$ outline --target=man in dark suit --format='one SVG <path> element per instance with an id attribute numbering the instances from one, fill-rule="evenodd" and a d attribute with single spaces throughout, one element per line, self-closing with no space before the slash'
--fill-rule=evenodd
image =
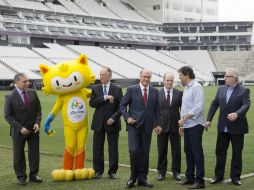
<path id="1" fill-rule="evenodd" d="M 161 112 L 160 117 L 162 132 L 157 136 L 158 156 L 157 171 L 158 169 L 158 180 L 160 181 L 165 179 L 167 168 L 168 141 L 170 139 L 171 149 L 172 161 L 171 168 L 173 175 L 174 179 L 178 181 L 181 180 L 180 174 L 181 168 L 181 138 L 178 132 L 179 129 L 178 120 L 180 120 L 180 111 L 182 100 L 182 91 L 176 90 L 178 89 L 173 88 L 174 79 L 174 75 L 170 72 L 166 72 L 163 79 L 164 87 L 160 91 L 159 95 L 160 101 L 160 108 Z"/>
<path id="2" fill-rule="evenodd" d="M 27 76 L 23 73 L 17 73 L 14 78 L 16 88 L 8 94 L 5 98 L 4 114 L 6 121 L 11 125 L 10 133 L 12 137 L 13 143 L 14 169 L 18 179 L 19 185 L 25 185 L 27 176 L 26 173 L 26 160 L 24 150 L 25 144 L 27 140 L 28 143 L 28 155 L 30 171 L 29 178 L 30 182 L 40 183 L 43 181 L 38 177 L 39 167 L 39 132 L 42 113 L 41 112 L 41 107 L 39 99 L 36 92 L 29 88 L 29 81 Z"/>
<path id="3" fill-rule="evenodd" d="M 153 184 L 147 183 L 147 178 L 149 163 L 149 154 L 152 134 L 153 128 L 158 135 L 161 131 L 159 117 L 160 113 L 159 98 L 157 89 L 149 85 L 151 80 L 152 74 L 150 70 L 145 69 L 140 72 L 140 82 L 139 84 L 128 87 L 127 91 L 120 104 L 120 109 L 126 122 L 126 125 L 128 133 L 128 144 L 130 155 L 131 169 L 131 173 L 130 178 L 127 182 L 126 186 L 129 188 L 133 188 L 137 179 L 139 186 L 153 187 Z"/>
<path id="4" fill-rule="evenodd" d="M 116 179 L 116 173 L 118 169 L 118 146 L 119 132 L 121 129 L 121 121 L 120 119 L 121 113 L 119 109 L 119 105 L 122 98 L 122 89 L 118 86 L 110 82 L 112 72 L 110 68 L 104 67 L 100 70 L 100 76 L 101 84 L 94 85 L 92 88 L 92 95 L 89 103 L 91 107 L 95 108 L 92 123 L 92 130 L 94 131 L 93 140 L 93 165 L 96 173 L 95 176 L 96 179 L 100 179 L 104 171 L 104 150 L 105 134 L 107 134 L 108 145 L 109 157 L 109 169 L 108 174 L 111 179 Z"/>
<path id="5" fill-rule="evenodd" d="M 218 90 L 214 100 L 212 102 L 208 114 L 207 118 L 206 127 L 211 127 L 211 122 L 216 111 L 219 106 L 220 110 L 217 129 L 218 130 L 216 148 L 216 157 L 215 178 L 209 183 L 213 184 L 217 183 L 223 180 L 224 176 L 225 167 L 227 154 L 227 151 L 230 141 L 232 145 L 232 155 L 230 176 L 233 184 L 237 185 L 241 185 L 240 177 L 242 169 L 242 152 L 244 144 L 244 134 L 248 132 L 248 124 L 246 114 L 249 109 L 250 105 L 250 90 L 238 84 L 238 71 L 233 68 L 227 68 L 224 77 L 225 85 L 221 86 Z"/>

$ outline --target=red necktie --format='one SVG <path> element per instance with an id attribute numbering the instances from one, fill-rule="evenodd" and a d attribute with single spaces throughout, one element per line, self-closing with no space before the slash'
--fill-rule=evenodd
<path id="1" fill-rule="evenodd" d="M 147 104 L 148 97 L 147 94 L 147 89 L 146 88 L 142 89 L 144 90 L 144 94 L 143 99 L 144 97 L 144 103 L 146 107 Z"/>
<path id="2" fill-rule="evenodd" d="M 24 103 L 27 109 L 28 107 L 28 110 L 30 106 L 29 103 L 27 94 L 24 90 L 22 93 L 23 95 Z"/>

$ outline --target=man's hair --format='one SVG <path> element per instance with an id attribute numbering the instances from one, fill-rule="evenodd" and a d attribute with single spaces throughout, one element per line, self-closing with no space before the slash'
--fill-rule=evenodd
<path id="1" fill-rule="evenodd" d="M 226 67 L 225 72 L 232 72 L 234 77 L 235 77 L 237 82 L 239 81 L 239 74 L 237 69 L 233 68 L 227 68 Z"/>
<path id="2" fill-rule="evenodd" d="M 14 77 L 14 81 L 16 81 L 20 80 L 21 77 L 28 76 L 24 73 L 17 73 Z"/>
<path id="3" fill-rule="evenodd" d="M 143 69 L 140 71 L 140 75 L 144 73 L 142 72 L 148 72 L 152 77 L 152 71 L 148 69 Z"/>
<path id="4" fill-rule="evenodd" d="M 169 75 L 173 77 L 174 77 L 174 74 L 171 72 L 166 72 L 163 77 L 163 80 L 165 80 L 165 78 L 168 74 Z"/>
<path id="5" fill-rule="evenodd" d="M 109 73 L 110 77 L 112 77 L 112 72 L 111 68 L 107 67 L 103 67 L 101 68 L 105 70 Z"/>
<path id="6" fill-rule="evenodd" d="M 187 66 L 185 66 L 181 67 L 178 71 L 178 73 L 182 73 L 185 77 L 186 76 L 188 75 L 190 79 L 195 79 L 195 75 L 193 69 L 191 67 Z"/>

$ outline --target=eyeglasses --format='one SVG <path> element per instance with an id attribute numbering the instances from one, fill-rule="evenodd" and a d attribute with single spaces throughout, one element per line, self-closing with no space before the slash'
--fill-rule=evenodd
<path id="1" fill-rule="evenodd" d="M 230 75 L 226 75 L 223 77 L 228 78 L 232 78 L 230 77 L 235 78 L 235 76 Z"/>
<path id="2" fill-rule="evenodd" d="M 29 83 L 31 81 L 27 80 L 25 80 L 20 82 L 24 83 Z"/>

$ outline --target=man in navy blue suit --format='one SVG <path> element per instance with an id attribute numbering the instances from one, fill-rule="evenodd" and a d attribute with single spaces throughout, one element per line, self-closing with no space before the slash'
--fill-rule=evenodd
<path id="1" fill-rule="evenodd" d="M 233 68 L 227 68 L 225 74 L 224 78 L 225 84 L 219 88 L 215 97 L 211 104 L 208 114 L 207 118 L 206 127 L 211 127 L 211 122 L 216 111 L 219 106 L 220 110 L 217 129 L 218 130 L 216 148 L 216 159 L 215 176 L 210 183 L 213 184 L 217 183 L 223 180 L 224 176 L 227 153 L 227 151 L 230 141 L 232 145 L 232 155 L 230 176 L 232 181 L 234 185 L 241 185 L 240 177 L 242 169 L 242 152 L 244 144 L 244 134 L 248 132 L 248 124 L 246 114 L 249 109 L 250 105 L 250 90 L 238 84 L 238 71 Z"/>
<path id="2" fill-rule="evenodd" d="M 147 183 L 147 177 L 149 165 L 149 155 L 152 133 L 153 129 L 157 134 L 160 134 L 161 130 L 159 118 L 160 114 L 159 95 L 157 89 L 150 85 L 152 74 L 150 70 L 145 69 L 140 72 L 140 82 L 139 84 L 128 87 L 127 91 L 120 104 L 120 109 L 125 120 L 128 133 L 128 143 L 130 155 L 131 169 L 131 174 L 129 179 L 126 184 L 127 188 L 132 188 L 138 179 L 138 186 L 153 187 L 153 184 Z"/>

